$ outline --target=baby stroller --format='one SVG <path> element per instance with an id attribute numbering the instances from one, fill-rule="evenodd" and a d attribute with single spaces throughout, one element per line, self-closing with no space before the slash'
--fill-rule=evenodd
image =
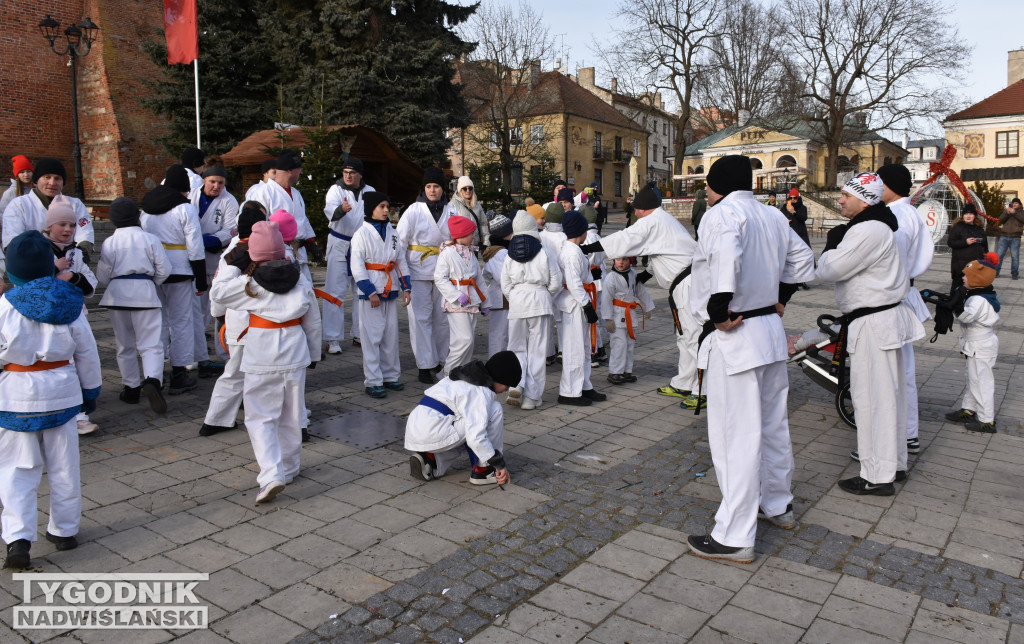
<path id="1" fill-rule="evenodd" d="M 840 361 L 838 351 L 845 359 L 845 348 L 839 346 L 839 317 L 823 313 L 817 319 L 818 331 L 813 331 L 803 334 L 801 338 L 807 346 L 801 346 L 801 341 L 797 343 L 798 352 L 789 358 L 788 362 L 797 364 L 810 379 L 830 393 L 834 395 L 835 407 L 841 419 L 851 427 L 856 428 L 849 382 L 849 369 L 844 360 Z M 841 362 L 845 372 L 842 387 L 838 375 Z"/>

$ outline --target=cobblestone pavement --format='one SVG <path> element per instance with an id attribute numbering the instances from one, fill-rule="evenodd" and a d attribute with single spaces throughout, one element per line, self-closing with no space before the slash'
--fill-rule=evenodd
<path id="1" fill-rule="evenodd" d="M 982 436 L 945 422 L 941 414 L 957 405 L 964 386 L 964 365 L 951 335 L 917 345 L 922 447 L 894 498 L 853 497 L 837 489 L 835 482 L 858 471 L 849 456 L 856 434 L 839 420 L 830 396 L 791 365 L 790 421 L 796 459 L 795 508 L 802 525 L 790 532 L 759 525 L 757 561 L 750 565 L 711 563 L 686 554 L 685 535 L 710 529 L 719 496 L 706 439 L 706 421 L 654 392 L 674 372 L 676 356 L 664 291 L 652 288 L 659 310 L 638 337 L 636 374 L 640 382 L 615 387 L 605 382 L 606 368 L 594 369 L 594 384 L 610 398 L 589 408 L 556 406 L 558 367 L 550 368 L 544 405 L 532 412 L 506 406 L 506 448 L 514 483 L 504 490 L 471 486 L 465 467 L 429 484 L 411 478 L 401 440 L 369 451 L 317 437 L 303 447 L 301 475 L 271 504 L 254 506 L 256 467 L 245 431 L 197 437 L 213 382 L 204 379 L 196 393 L 170 398 L 171 410 L 164 418 L 119 402 L 112 330 L 102 308 L 90 312 L 106 371 L 95 435 L 82 438 L 83 520 L 78 550 L 57 552 L 43 539 L 32 546 L 35 572 L 209 572 L 196 591 L 209 605 L 209 631 L 132 631 L 135 642 L 440 642 L 563 642 L 791 641 L 1024 642 L 1024 423 L 1024 396 L 1014 389 L 1024 336 L 1018 283 L 1002 277 L 995 283 L 1003 306 L 996 379 L 999 434 Z M 307 399 L 315 425 L 361 409 L 405 417 L 426 387 L 416 382 L 404 315 L 399 315 L 406 390 L 379 401 L 364 396 L 359 348 L 349 346 L 309 373 Z M 21 588 L 6 570 L 0 577 L 0 641 L 96 642 L 125 639 L 110 631 L 14 631 L 11 608 L 22 601 Z M 798 292 L 783 318 L 791 333 L 811 328 L 818 313 L 835 311 L 830 287 Z M 917 286 L 946 288 L 948 257 L 941 257 Z M 485 355 L 486 321 L 478 329 L 477 357 Z M 47 498 L 40 499 L 40 531 L 45 530 Z"/>

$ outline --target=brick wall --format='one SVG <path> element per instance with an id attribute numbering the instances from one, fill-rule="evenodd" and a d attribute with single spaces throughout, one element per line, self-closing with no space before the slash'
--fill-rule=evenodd
<path id="1" fill-rule="evenodd" d="M 137 103 L 137 97 L 148 92 L 140 79 L 153 77 L 160 72 L 141 49 L 142 40 L 162 36 L 162 3 L 146 0 L 43 0 L 39 2 L 0 2 L 0 96 L 0 177 L 11 177 L 10 157 L 21 153 L 34 160 L 47 155 L 63 160 L 68 172 L 68 193 L 73 192 L 74 178 L 71 73 L 67 56 L 57 57 L 36 27 L 47 13 L 64 26 L 89 17 L 101 28 L 90 54 L 78 60 L 78 97 L 85 195 L 88 200 L 110 200 L 125 194 L 139 201 L 147 189 L 147 177 L 158 184 L 167 165 L 173 163 L 152 140 L 163 132 L 164 122 Z"/>

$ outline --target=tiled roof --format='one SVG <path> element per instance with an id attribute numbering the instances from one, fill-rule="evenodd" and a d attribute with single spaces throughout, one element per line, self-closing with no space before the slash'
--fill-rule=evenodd
<path id="1" fill-rule="evenodd" d="M 1024 114 L 1024 78 L 960 112 L 951 115 L 946 118 L 947 121 Z"/>
<path id="2" fill-rule="evenodd" d="M 908 148 L 923 147 L 936 147 L 943 149 L 946 144 L 945 140 L 941 138 L 935 138 L 931 139 L 913 140 L 908 142 Z"/>

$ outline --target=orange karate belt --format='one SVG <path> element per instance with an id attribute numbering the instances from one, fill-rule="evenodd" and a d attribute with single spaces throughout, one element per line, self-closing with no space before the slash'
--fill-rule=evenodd
<path id="1" fill-rule="evenodd" d="M 486 297 L 479 288 L 474 278 L 468 278 L 461 280 L 450 280 L 453 285 L 460 286 L 473 287 L 481 300 L 481 304 L 486 301 Z M 468 295 L 468 288 L 467 293 Z"/>
<path id="2" fill-rule="evenodd" d="M 596 312 L 597 304 L 597 292 L 595 282 L 581 284 L 588 295 Z M 592 353 L 596 353 L 597 330 L 596 323 L 590 325 L 591 345 Z M 563 289 L 568 290 L 567 285 L 563 284 Z"/>
<path id="3" fill-rule="evenodd" d="M 335 297 L 323 290 L 314 288 L 313 290 L 315 295 L 317 299 L 320 299 L 339 307 L 343 306 L 343 301 L 340 299 Z"/>
<path id="4" fill-rule="evenodd" d="M 38 361 L 30 365 L 22 365 L 14 363 L 10 363 L 4 366 L 2 370 L 14 372 L 32 372 L 56 369 L 70 364 L 70 360 L 61 360 L 59 361 Z"/>
<path id="5" fill-rule="evenodd" d="M 240 340 L 245 336 L 250 328 L 269 329 L 277 329 L 297 326 L 301 324 L 301 319 L 297 318 L 281 322 L 275 322 L 259 316 L 255 314 L 250 313 L 249 318 L 249 323 L 245 330 L 236 338 Z"/>
<path id="6" fill-rule="evenodd" d="M 391 261 L 387 264 L 379 264 L 365 263 L 365 268 L 368 270 L 374 270 L 386 272 L 387 280 L 384 290 L 384 294 L 386 295 L 391 292 L 393 283 L 392 280 L 391 271 L 398 270 L 399 278 L 403 277 L 400 269 L 398 263 L 394 261 Z"/>
<path id="7" fill-rule="evenodd" d="M 640 308 L 640 304 L 637 302 L 627 302 L 613 298 L 612 302 L 614 306 L 625 308 L 625 319 L 627 326 L 628 334 L 631 339 L 636 340 L 631 314 L 631 310 Z M 645 325 L 644 316 L 641 314 L 642 326 L 645 330 Z"/>

